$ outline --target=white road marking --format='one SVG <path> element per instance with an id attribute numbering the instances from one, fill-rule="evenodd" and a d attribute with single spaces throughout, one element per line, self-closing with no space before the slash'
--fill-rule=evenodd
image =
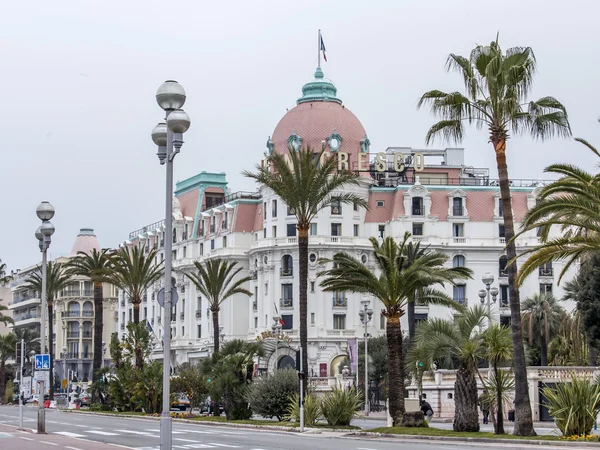
<path id="1" fill-rule="evenodd" d="M 209 445 L 212 445 L 220 447 L 235 448 L 241 448 L 241 446 L 233 445 L 218 443 L 209 443 Z"/>
<path id="2" fill-rule="evenodd" d="M 160 437 L 159 435 L 153 434 L 150 432 L 143 432 L 131 430 L 116 429 L 118 430 L 113 430 L 117 432 L 128 433 L 133 434 L 146 436 L 151 437 Z"/>
<path id="3" fill-rule="evenodd" d="M 30 441 L 34 441 L 35 440 L 31 438 L 23 437 L 22 436 L 19 438 Z"/>
<path id="4" fill-rule="evenodd" d="M 85 435 L 70 432 L 66 432 L 66 431 L 64 432 L 56 432 L 53 434 L 63 435 L 69 437 L 79 438 L 80 437 L 85 437 Z"/>
<path id="5" fill-rule="evenodd" d="M 56 446 L 59 444 L 55 443 L 46 441 L 40 441 L 38 442 L 50 445 Z"/>
<path id="6" fill-rule="evenodd" d="M 115 433 L 108 432 L 97 430 L 87 430 L 87 433 L 91 433 L 96 434 L 107 436 L 116 436 L 119 434 Z"/>
<path id="7" fill-rule="evenodd" d="M 379 449 L 367 448 L 357 448 L 357 450 L 377 450 Z"/>
<path id="8" fill-rule="evenodd" d="M 202 444 L 190 444 L 185 447 L 190 448 L 215 448 L 215 446 L 214 445 Z"/>
<path id="9" fill-rule="evenodd" d="M 173 438 L 173 440 L 181 441 L 183 442 L 200 443 L 201 441 L 194 440 L 181 438 Z"/>
<path id="10" fill-rule="evenodd" d="M 65 446 L 66 449 L 75 450 L 82 450 L 82 449 L 74 447 L 69 446 Z"/>
<path id="11" fill-rule="evenodd" d="M 186 432 L 182 431 L 172 431 L 172 434 L 186 434 Z M 160 433 L 160 429 L 148 429 L 145 431 L 158 432 Z"/>

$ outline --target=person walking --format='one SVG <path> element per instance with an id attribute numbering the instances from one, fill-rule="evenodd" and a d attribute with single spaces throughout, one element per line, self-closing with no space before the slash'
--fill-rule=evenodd
<path id="1" fill-rule="evenodd" d="M 478 401 L 480 407 L 483 415 L 483 424 L 488 424 L 489 422 L 489 417 L 490 403 L 488 398 L 485 393 L 484 393 L 479 396 Z"/>
<path id="2" fill-rule="evenodd" d="M 421 403 L 421 410 L 423 413 L 425 417 L 426 421 L 430 421 L 433 415 L 433 410 L 431 406 L 426 400 L 422 400 Z"/>

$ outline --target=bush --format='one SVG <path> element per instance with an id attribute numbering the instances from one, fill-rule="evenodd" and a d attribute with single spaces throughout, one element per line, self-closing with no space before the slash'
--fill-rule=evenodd
<path id="1" fill-rule="evenodd" d="M 405 412 L 402 417 L 402 421 L 401 426 L 404 427 L 428 427 L 427 423 L 424 419 L 424 415 L 422 411 L 414 411 L 412 412 Z"/>
<path id="2" fill-rule="evenodd" d="M 114 409 L 108 404 L 95 403 L 90 406 L 90 411 L 101 412 L 107 411 L 111 411 Z"/>
<path id="3" fill-rule="evenodd" d="M 556 425 L 565 436 L 574 436 L 589 435 L 593 427 L 596 418 L 600 411 L 600 385 L 595 384 L 588 380 L 579 380 L 573 375 L 570 383 L 561 383 L 556 385 L 556 388 L 544 387 L 543 392 L 546 399 L 545 405 L 548 409 L 550 414 L 555 420 Z"/>
<path id="4" fill-rule="evenodd" d="M 10 380 L 6 383 L 5 388 L 5 394 L 4 403 L 7 404 L 11 404 L 13 403 L 14 389 L 14 385 L 12 380 Z"/>
<path id="5" fill-rule="evenodd" d="M 284 417 L 288 409 L 290 398 L 298 389 L 298 379 L 297 372 L 291 369 L 277 370 L 273 375 L 254 380 L 250 387 L 247 399 L 253 412 L 264 417 L 269 418 L 276 417 L 280 422 Z"/>
<path id="6" fill-rule="evenodd" d="M 307 426 L 313 426 L 322 418 L 321 407 L 321 400 L 311 393 L 305 395 L 304 404 L 304 424 Z M 296 421 L 294 422 L 299 422 L 300 415 L 299 404 L 299 394 L 297 393 L 289 397 L 289 401 L 286 419 Z"/>
<path id="7" fill-rule="evenodd" d="M 331 392 L 327 393 L 321 401 L 321 411 L 328 424 L 334 426 L 346 426 L 350 425 L 350 421 L 355 417 L 361 404 L 361 395 L 357 393 L 354 389 L 340 389 L 334 388 Z"/>

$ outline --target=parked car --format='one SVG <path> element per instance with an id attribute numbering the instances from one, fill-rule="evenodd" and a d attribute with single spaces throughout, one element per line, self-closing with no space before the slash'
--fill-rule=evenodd
<path id="1" fill-rule="evenodd" d="M 171 408 L 174 409 L 179 409 L 180 411 L 184 411 L 190 407 L 190 402 L 188 398 L 185 394 L 181 393 L 178 393 L 174 394 L 174 399 L 171 404 Z"/>
<path id="2" fill-rule="evenodd" d="M 38 403 L 39 401 L 39 395 L 35 394 L 37 395 L 33 395 L 25 401 L 27 402 L 25 403 Z"/>
<path id="3" fill-rule="evenodd" d="M 91 406 L 91 397 L 88 393 L 84 393 L 79 397 L 80 406 Z"/>

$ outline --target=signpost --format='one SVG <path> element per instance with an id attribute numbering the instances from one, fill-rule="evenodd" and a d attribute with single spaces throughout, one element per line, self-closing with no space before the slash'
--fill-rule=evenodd
<path id="1" fill-rule="evenodd" d="M 50 368 L 50 355 L 48 354 L 37 354 L 39 355 L 35 355 L 35 370 L 49 370 Z"/>

